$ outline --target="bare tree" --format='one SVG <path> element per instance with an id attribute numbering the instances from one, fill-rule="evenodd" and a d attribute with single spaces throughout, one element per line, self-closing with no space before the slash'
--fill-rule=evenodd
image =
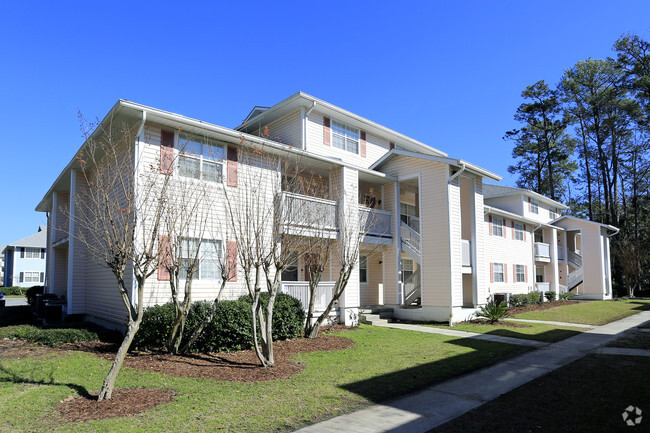
<path id="1" fill-rule="evenodd" d="M 158 167 L 141 167 L 134 148 L 140 125 L 121 122 L 115 126 L 111 117 L 97 126 L 85 122 L 80 115 L 85 144 L 76 158 L 79 162 L 84 181 L 79 183 L 75 197 L 75 210 L 69 213 L 69 218 L 74 221 L 75 231 L 69 234 L 81 242 L 89 254 L 102 266 L 109 269 L 116 278 L 116 288 L 119 292 L 127 315 L 126 333 L 99 394 L 98 400 L 110 399 L 123 361 L 142 320 L 145 282 L 157 270 L 159 253 L 158 230 L 165 207 L 164 195 L 168 182 L 164 175 L 161 181 Z M 135 276 L 136 290 L 132 290 L 130 275 Z"/>

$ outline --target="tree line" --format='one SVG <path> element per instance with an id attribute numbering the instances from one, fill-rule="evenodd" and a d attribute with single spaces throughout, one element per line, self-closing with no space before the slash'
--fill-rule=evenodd
<path id="1" fill-rule="evenodd" d="M 567 204 L 571 215 L 620 228 L 620 233 L 611 239 L 612 253 L 612 274 L 615 294 L 633 296 L 637 290 L 647 289 L 650 278 L 650 215 L 648 211 L 650 172 L 650 43 L 637 35 L 623 35 L 613 45 L 614 57 L 603 59 L 588 59 L 577 63 L 565 71 L 560 80 L 554 87 L 541 80 L 527 87 L 522 93 L 523 102 L 518 108 L 513 118 L 521 124 L 518 129 L 506 132 L 504 139 L 514 143 L 512 154 L 516 162 L 507 168 L 510 173 L 518 175 L 517 186 L 529 189 Z"/>

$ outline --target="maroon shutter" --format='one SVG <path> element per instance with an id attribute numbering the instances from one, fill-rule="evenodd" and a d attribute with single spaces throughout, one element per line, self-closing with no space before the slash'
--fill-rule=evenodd
<path id="1" fill-rule="evenodd" d="M 531 199 L 532 198 L 528 197 L 528 208 L 529 212 L 532 212 L 532 208 Z"/>
<path id="2" fill-rule="evenodd" d="M 507 273 L 507 265 L 505 262 L 503 265 L 504 278 L 504 282 L 506 283 L 508 282 Z"/>
<path id="3" fill-rule="evenodd" d="M 227 244 L 227 254 L 226 261 L 228 269 L 228 282 L 237 282 L 237 241 L 229 241 Z"/>
<path id="4" fill-rule="evenodd" d="M 526 226 L 524 223 L 523 228 L 524 241 L 526 241 Z"/>
<path id="5" fill-rule="evenodd" d="M 503 222 L 503 227 L 502 225 L 503 231 L 503 237 L 506 238 L 507 236 L 507 221 L 504 217 Z"/>
<path id="6" fill-rule="evenodd" d="M 490 263 L 490 282 L 493 283 L 494 283 L 494 263 Z"/>
<path id="7" fill-rule="evenodd" d="M 237 148 L 233 146 L 228 146 L 227 153 L 227 186 L 238 187 L 238 159 Z"/>
<path id="8" fill-rule="evenodd" d="M 361 157 L 366 157 L 366 132 L 364 131 L 360 131 L 360 153 Z"/>
<path id="9" fill-rule="evenodd" d="M 323 143 L 328 146 L 332 145 L 331 144 L 331 135 L 330 118 L 328 117 L 324 117 L 323 120 Z"/>
<path id="10" fill-rule="evenodd" d="M 160 160 L 160 172 L 169 175 L 173 174 L 174 150 L 174 132 L 162 130 L 161 133 Z"/>
<path id="11" fill-rule="evenodd" d="M 515 239 L 515 222 L 513 221 L 511 222 L 512 230 L 512 239 Z"/>
<path id="12" fill-rule="evenodd" d="M 517 282 L 517 281 L 516 264 L 513 264 L 513 282 Z"/>
<path id="13" fill-rule="evenodd" d="M 492 216 L 490 215 L 488 216 L 489 222 L 489 235 L 493 235 L 493 231 Z"/>
<path id="14" fill-rule="evenodd" d="M 527 269 L 527 265 L 524 266 L 525 270 L 524 272 L 525 274 L 525 282 L 528 283 L 528 276 Z"/>
<path id="15" fill-rule="evenodd" d="M 389 145 L 389 150 L 391 150 L 395 148 L 395 144 L 394 142 L 390 142 Z"/>
<path id="16" fill-rule="evenodd" d="M 158 277 L 157 277 L 159 281 L 170 281 L 170 276 L 169 268 L 171 265 L 171 246 L 169 240 L 169 236 L 163 235 L 159 235 L 159 256 Z"/>

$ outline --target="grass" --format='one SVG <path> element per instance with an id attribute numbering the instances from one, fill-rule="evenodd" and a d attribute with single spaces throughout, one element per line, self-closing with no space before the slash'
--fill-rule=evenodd
<path id="1" fill-rule="evenodd" d="M 647 431 L 649 421 L 645 412 L 650 408 L 650 383 L 647 379 L 650 374 L 650 359 L 645 357 L 591 355 L 565 366 L 499 397 L 433 430 L 436 433 L 465 433 L 488 432 L 516 433 L 521 432 L 592 432 Z M 630 405 L 641 408 L 644 413 L 642 424 L 632 428 L 623 423 L 622 413 Z"/>
<path id="2" fill-rule="evenodd" d="M 631 348 L 646 349 L 650 349 L 650 332 L 641 332 L 634 330 L 630 330 L 621 337 L 612 342 L 607 346 L 614 347 Z"/>
<path id="3" fill-rule="evenodd" d="M 117 387 L 137 387 L 168 388 L 180 393 L 172 403 L 152 409 L 137 416 L 79 423 L 65 423 L 57 416 L 56 409 L 59 401 L 69 396 L 99 389 L 110 363 L 85 353 L 73 352 L 67 356 L 52 354 L 18 360 L 0 360 L 0 406 L 12 417 L 5 417 L 0 425 L 0 431 L 94 432 L 99 431 L 160 431 L 193 432 L 218 430 L 263 432 L 291 430 L 423 387 L 520 353 L 528 349 L 519 346 L 384 328 L 362 326 L 359 330 L 338 334 L 355 341 L 355 347 L 341 351 L 304 353 L 296 356 L 293 360 L 305 365 L 304 371 L 287 379 L 263 383 L 240 383 L 222 382 L 206 379 L 182 378 L 124 368 L 118 379 Z"/>
<path id="4" fill-rule="evenodd" d="M 519 319 L 524 319 L 554 321 L 595 325 L 603 325 L 629 316 L 637 313 L 641 311 L 650 310 L 650 300 L 636 298 L 634 299 L 627 299 L 603 301 L 592 301 L 557 307 L 545 310 L 533 311 L 518 314 L 512 317 Z"/>
<path id="5" fill-rule="evenodd" d="M 493 325 L 487 325 L 467 323 L 458 323 L 451 328 L 446 325 L 432 325 L 435 327 L 475 333 L 496 335 L 517 338 L 549 342 L 554 342 L 562 340 L 578 334 L 584 331 L 584 329 L 550 325 L 546 324 L 530 323 L 528 327 L 520 327 L 502 326 L 497 324 Z"/>
<path id="6" fill-rule="evenodd" d="M 43 329 L 30 325 L 17 325 L 0 328 L 0 338 L 19 339 L 23 339 L 35 344 L 50 346 L 52 347 L 67 343 L 72 343 L 84 341 L 96 341 L 100 339 L 97 333 L 84 328 L 67 328 L 59 329 L 55 328 L 47 329 Z"/>

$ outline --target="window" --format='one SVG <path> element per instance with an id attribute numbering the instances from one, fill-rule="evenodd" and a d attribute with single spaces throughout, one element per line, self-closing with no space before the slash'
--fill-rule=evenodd
<path id="1" fill-rule="evenodd" d="M 493 263 L 493 278 L 494 282 L 504 282 L 505 280 L 504 268 L 504 264 L 500 263 Z"/>
<path id="2" fill-rule="evenodd" d="M 401 221 L 408 225 L 415 230 L 419 232 L 419 220 L 417 216 L 417 206 L 406 203 L 400 203 L 400 217 Z"/>
<path id="3" fill-rule="evenodd" d="M 219 264 L 219 258 L 222 254 L 221 249 L 221 241 L 205 239 L 201 240 L 199 245 L 199 239 L 195 238 L 182 238 L 179 247 L 181 250 L 181 259 L 182 263 L 179 275 L 180 279 L 187 279 L 187 270 L 190 260 L 194 260 L 197 256 L 199 260 L 198 268 L 194 270 L 192 278 L 196 280 L 220 280 L 221 274 Z"/>
<path id="4" fill-rule="evenodd" d="M 556 208 L 549 208 L 549 217 L 552 219 L 554 219 L 558 217 L 559 215 L 559 210 Z"/>
<path id="5" fill-rule="evenodd" d="M 539 213 L 539 204 L 538 202 L 534 200 L 530 200 L 530 209 L 532 213 L 537 214 Z"/>
<path id="6" fill-rule="evenodd" d="M 367 267 L 368 257 L 363 255 L 361 255 L 359 261 L 359 269 L 360 283 L 368 283 L 368 276 Z"/>
<path id="7" fill-rule="evenodd" d="M 39 248 L 24 248 L 24 258 L 29 259 L 40 259 L 41 257 L 41 249 Z"/>
<path id="8" fill-rule="evenodd" d="M 180 154 L 178 163 L 180 176 L 187 177 L 215 182 L 222 182 L 223 171 L 224 151 L 223 147 L 216 144 L 209 139 L 185 133 L 180 133 L 178 146 Z"/>
<path id="9" fill-rule="evenodd" d="M 526 282 L 525 267 L 524 265 L 515 265 L 515 274 L 516 282 Z"/>
<path id="10" fill-rule="evenodd" d="M 282 281 L 298 281 L 298 252 L 292 252 L 288 260 L 287 265 L 281 276 Z"/>
<path id="11" fill-rule="evenodd" d="M 493 217 L 492 220 L 492 234 L 495 236 L 504 236 L 504 231 L 503 233 L 504 227 L 503 228 L 504 222 L 505 221 L 501 218 L 497 217 Z"/>
<path id="12" fill-rule="evenodd" d="M 536 266 L 536 268 L 535 281 L 539 283 L 544 282 L 545 277 L 544 276 L 545 273 L 544 268 L 543 266 Z"/>
<path id="13" fill-rule="evenodd" d="M 40 272 L 24 272 L 23 278 L 23 282 L 28 283 L 39 283 L 40 281 Z"/>
<path id="14" fill-rule="evenodd" d="M 402 281 L 406 281 L 414 272 L 415 271 L 414 267 L 414 263 L 413 260 L 409 259 L 402 259 Z"/>
<path id="15" fill-rule="evenodd" d="M 524 225 L 520 223 L 515 222 L 514 224 L 515 234 L 515 239 L 523 241 L 524 239 Z"/>
<path id="16" fill-rule="evenodd" d="M 332 136 L 333 146 L 342 149 L 349 151 L 356 154 L 359 152 L 359 141 L 360 133 L 359 129 L 349 126 L 337 121 L 332 120 Z"/>

